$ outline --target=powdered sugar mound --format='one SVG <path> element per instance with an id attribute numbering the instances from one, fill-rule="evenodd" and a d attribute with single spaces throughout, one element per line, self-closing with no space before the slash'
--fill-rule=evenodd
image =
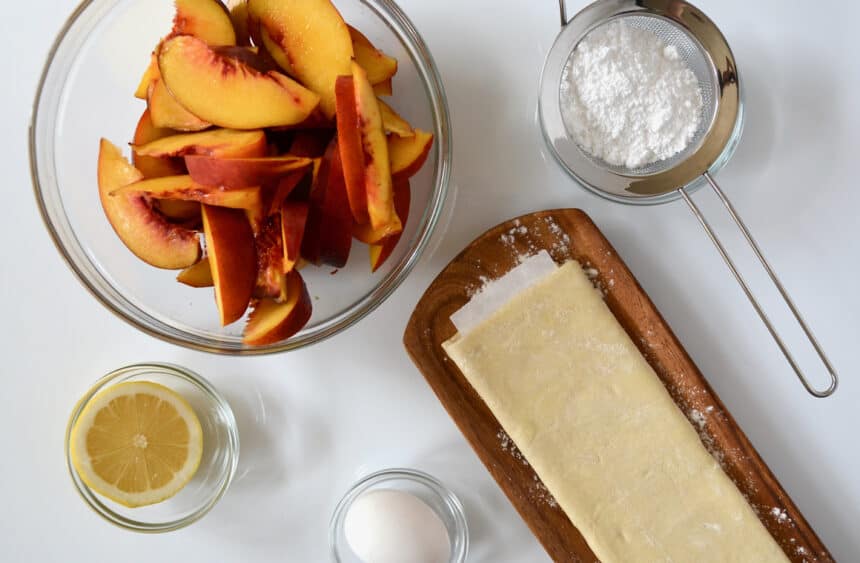
<path id="1" fill-rule="evenodd" d="M 564 71 L 561 88 L 561 106 L 563 118 L 571 136 L 583 150 L 611 165 L 638 168 L 670 157 L 684 150 L 691 141 L 700 124 L 703 99 L 697 78 L 683 60 L 676 47 L 667 45 L 652 32 L 630 26 L 620 19 L 601 26 L 587 35 L 575 49 Z"/>

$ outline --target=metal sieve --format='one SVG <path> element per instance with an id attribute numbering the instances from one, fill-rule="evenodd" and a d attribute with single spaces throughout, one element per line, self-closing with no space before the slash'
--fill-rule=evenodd
<path id="1" fill-rule="evenodd" d="M 834 393 L 838 384 L 837 373 L 744 223 L 714 179 L 716 174 L 732 156 L 737 146 L 743 127 L 743 105 L 740 79 L 731 49 L 717 26 L 699 9 L 681 0 L 597 0 L 568 21 L 565 0 L 559 0 L 562 29 L 549 53 L 542 73 L 539 98 L 541 126 L 552 153 L 573 178 L 585 188 L 606 199 L 626 204 L 659 204 L 682 198 L 699 221 L 806 390 L 815 397 L 828 397 Z M 569 133 L 561 108 L 561 85 L 571 61 L 573 52 L 582 39 L 598 27 L 619 19 L 631 26 L 651 31 L 667 44 L 674 46 L 698 80 L 704 102 L 699 127 L 686 149 L 673 157 L 636 169 L 614 166 L 592 156 L 578 146 Z M 831 379 L 829 386 L 822 391 L 813 387 L 754 295 L 722 243 L 690 195 L 704 184 L 713 189 L 742 233 L 824 365 Z"/>

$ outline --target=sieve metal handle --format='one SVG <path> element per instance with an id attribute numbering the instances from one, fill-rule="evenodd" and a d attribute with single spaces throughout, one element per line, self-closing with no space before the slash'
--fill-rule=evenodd
<path id="1" fill-rule="evenodd" d="M 567 11 L 566 0 L 559 0 L 560 18 L 561 23 L 561 27 L 563 28 L 570 22 L 567 15 Z"/>
<path id="2" fill-rule="evenodd" d="M 768 316 L 753 294 L 720 240 L 699 208 L 683 188 L 677 190 L 697 218 L 729 268 L 802 384 L 810 394 L 818 398 L 830 397 L 836 391 L 838 384 L 838 375 L 811 330 L 807 325 L 788 293 L 767 260 L 746 226 L 728 199 L 710 174 L 706 172 L 703 176 L 717 195 L 740 230 L 789 308 L 830 375 L 831 383 L 824 391 L 814 388 L 796 362 L 788 348 L 774 327 Z"/>

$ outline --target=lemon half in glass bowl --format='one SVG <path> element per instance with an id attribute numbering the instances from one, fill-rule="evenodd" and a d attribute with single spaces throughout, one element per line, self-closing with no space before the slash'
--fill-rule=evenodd
<path id="1" fill-rule="evenodd" d="M 226 493 L 235 475 L 238 464 L 240 446 L 238 429 L 234 415 L 226 399 L 202 376 L 177 365 L 150 363 L 127 366 L 116 370 L 96 381 L 75 406 L 66 427 L 65 446 L 66 465 L 73 483 L 81 497 L 94 512 L 112 524 L 135 532 L 158 533 L 174 531 L 194 523 L 208 513 Z M 121 424 L 122 418 L 149 419 L 145 426 L 135 430 Z M 146 415 L 147 396 L 155 397 L 158 409 Z M 146 466 L 153 459 L 163 467 Z M 137 412 L 122 412 L 133 404 Z"/>
<path id="2" fill-rule="evenodd" d="M 175 6 L 171 0 L 88 0 L 72 14 L 52 48 L 37 93 L 30 133 L 31 166 L 36 196 L 44 221 L 62 256 L 89 291 L 109 309 L 144 332 L 173 343 L 200 350 L 228 354 L 262 354 L 295 349 L 319 341 L 349 327 L 375 309 L 404 281 L 429 243 L 446 198 L 451 167 L 451 139 L 448 110 L 441 79 L 426 44 L 401 9 L 391 0 L 334 0 L 334 4 L 349 24 L 362 31 L 375 45 L 398 60 L 398 70 L 393 82 L 394 96 L 385 99 L 414 126 L 435 134 L 434 143 L 424 168 L 411 179 L 412 205 L 403 235 L 394 252 L 377 272 L 371 273 L 367 247 L 355 241 L 348 264 L 332 276 L 333 268 L 309 267 L 302 271 L 312 300 L 313 314 L 305 328 L 287 340 L 261 347 L 242 344 L 243 321 L 221 328 L 211 289 L 196 289 L 176 283 L 176 272 L 156 269 L 140 261 L 123 245 L 108 222 L 100 204 L 95 170 L 101 136 L 119 144 L 129 141 L 146 103 L 133 96 L 154 46 L 170 30 Z"/>

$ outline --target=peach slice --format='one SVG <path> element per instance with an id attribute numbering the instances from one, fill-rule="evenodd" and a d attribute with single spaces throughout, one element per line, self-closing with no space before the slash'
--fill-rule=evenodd
<path id="1" fill-rule="evenodd" d="M 202 211 L 204 233 L 215 291 L 216 302 L 218 306 L 222 325 L 226 326 L 238 320 L 244 315 L 253 293 L 256 276 L 256 256 L 253 233 L 245 214 L 237 210 L 204 205 Z"/>
<path id="2" fill-rule="evenodd" d="M 393 252 L 401 238 L 402 232 L 401 232 L 385 238 L 380 242 L 369 246 L 369 251 L 370 263 L 372 272 L 376 272 L 390 256 Z M 411 191 L 408 179 L 395 183 L 395 209 L 404 226 L 409 216 L 410 209 Z"/>
<path id="3" fill-rule="evenodd" d="M 285 201 L 280 210 L 283 247 L 284 254 L 283 259 L 283 273 L 288 273 L 295 268 L 300 259 L 300 255 L 303 237 L 309 212 L 309 203 L 300 201 Z"/>
<path id="4" fill-rule="evenodd" d="M 135 182 L 120 188 L 111 194 L 117 196 L 133 194 L 138 194 L 164 200 L 179 200 L 199 202 L 211 206 L 248 210 L 257 215 L 262 207 L 262 199 L 260 187 L 250 187 L 226 190 L 216 186 L 207 186 L 195 183 L 189 175 L 173 176 Z"/>
<path id="5" fill-rule="evenodd" d="M 176 11 L 173 29 L 170 36 L 187 35 L 192 35 L 213 46 L 236 45 L 236 36 L 229 12 L 219 0 L 175 0 Z"/>
<path id="6" fill-rule="evenodd" d="M 184 162 L 167 157 L 161 158 L 133 154 L 133 165 L 147 178 L 153 178 L 183 174 L 185 170 Z M 155 127 L 152 121 L 149 110 L 145 109 L 139 120 L 134 135 L 133 144 L 140 145 L 175 134 L 174 130 Z"/>
<path id="7" fill-rule="evenodd" d="M 287 276 L 287 300 L 281 304 L 271 300 L 261 300 L 254 306 L 245 329 L 243 341 L 246 345 L 259 346 L 275 343 L 289 338 L 300 331 L 307 324 L 312 314 L 312 306 L 311 299 L 303 279 L 297 270 L 293 270 Z"/>
<path id="8" fill-rule="evenodd" d="M 199 226 L 202 219 L 201 214 L 200 203 L 192 200 L 166 199 L 154 199 L 152 203 L 169 221 L 186 224 L 185 226 Z"/>
<path id="9" fill-rule="evenodd" d="M 150 82 L 147 101 L 153 123 L 159 128 L 169 128 L 184 131 L 200 131 L 210 127 L 211 123 L 201 119 L 190 112 L 177 102 L 167 89 L 161 78 L 157 78 Z"/>
<path id="10" fill-rule="evenodd" d="M 143 75 L 135 92 L 134 96 L 139 99 L 146 100 L 148 96 L 149 87 L 152 82 L 160 77 L 158 69 L 157 58 L 154 52 L 150 57 L 150 62 Z"/>
<path id="11" fill-rule="evenodd" d="M 388 81 L 396 74 L 398 67 L 397 60 L 387 55 L 373 45 L 368 38 L 359 31 L 351 26 L 348 27 L 353 46 L 355 60 L 367 73 L 369 82 L 374 85 Z"/>
<path id="12" fill-rule="evenodd" d="M 126 160 L 118 148 L 105 139 L 101 139 L 98 161 L 98 183 L 100 200 L 108 220 L 123 243 L 137 256 L 153 266 L 166 269 L 183 269 L 197 262 L 201 253 L 198 235 L 193 231 L 170 223 L 155 211 L 144 196 L 134 193 L 110 195 L 124 186 L 141 180 L 144 176 Z"/>
<path id="13" fill-rule="evenodd" d="M 320 205 L 321 218 L 319 238 L 320 262 L 339 268 L 345 266 L 351 251 L 353 218 L 350 207 L 339 150 L 336 139 L 328 152 L 330 162 L 326 180 L 327 184 L 322 192 L 311 193 L 311 202 Z"/>
<path id="14" fill-rule="evenodd" d="M 183 131 L 198 131 L 208 128 L 211 124 L 200 119 L 188 111 L 176 101 L 166 88 L 161 79 L 156 52 L 151 55 L 150 64 L 142 77 L 134 96 L 147 101 L 147 105 L 155 114 L 153 120 L 160 128 L 170 128 Z"/>
<path id="15" fill-rule="evenodd" d="M 390 78 L 385 81 L 374 85 L 373 86 L 374 93 L 378 96 L 392 96 L 393 92 L 393 80 Z"/>
<path id="16" fill-rule="evenodd" d="M 197 263 L 181 271 L 177 277 L 177 281 L 191 287 L 198 288 L 213 287 L 214 285 L 209 258 L 206 257 Z"/>
<path id="17" fill-rule="evenodd" d="M 319 97 L 286 76 L 274 71 L 263 73 L 234 58 L 222 55 L 214 51 L 202 41 L 190 36 L 179 36 L 162 43 L 158 58 L 160 72 L 165 85 L 178 102 L 192 113 L 207 121 L 227 128 L 246 129 L 291 125 L 304 121 L 319 103 Z"/>
<path id="18" fill-rule="evenodd" d="M 335 138 L 329 146 L 315 176 L 310 197 L 310 207 L 302 243 L 301 255 L 310 262 L 318 265 L 324 263 L 339 268 L 346 264 L 351 249 L 353 216 L 350 210 L 337 141 Z"/>
<path id="19" fill-rule="evenodd" d="M 263 48 L 279 66 L 282 69 L 291 76 L 296 76 L 290 58 L 282 49 L 271 37 L 265 27 L 261 26 L 258 21 L 257 32 L 259 36 L 260 42 Z"/>
<path id="20" fill-rule="evenodd" d="M 280 214 L 269 216 L 261 227 L 259 232 L 255 238 L 255 242 L 257 257 L 257 271 L 255 288 L 253 296 L 257 298 L 268 298 L 280 301 L 286 300 L 283 258 L 284 254 Z"/>
<path id="21" fill-rule="evenodd" d="M 259 21 L 263 35 L 264 44 L 275 59 L 286 64 L 285 70 L 320 96 L 320 107 L 330 120 L 335 114 L 335 81 L 338 76 L 349 74 L 351 61 L 354 55 L 353 46 L 348 27 L 331 0 L 248 0 L 248 10 L 252 17 Z"/>
<path id="22" fill-rule="evenodd" d="M 404 119 L 392 108 L 382 100 L 378 98 L 379 107 L 384 129 L 386 133 L 394 134 L 399 137 L 414 137 L 415 131 L 409 123 Z"/>
<path id="23" fill-rule="evenodd" d="M 388 239 L 400 236 L 402 228 L 393 232 L 388 225 L 380 229 L 373 229 L 370 224 L 359 225 L 355 224 L 353 227 L 353 236 L 359 241 L 369 245 L 377 245 L 382 244 Z M 408 179 L 399 179 L 394 181 L 394 197 L 395 211 L 400 220 L 401 228 L 405 222 L 409 212 L 410 202 L 410 189 Z"/>
<path id="24" fill-rule="evenodd" d="M 227 129 L 217 129 L 196 133 L 178 134 L 163 138 L 141 145 L 133 145 L 135 154 L 144 156 L 163 157 L 173 157 L 191 155 L 200 155 L 225 158 L 256 157 L 265 156 L 267 150 L 266 137 L 264 132 L 260 130 L 250 131 L 239 131 Z"/>
<path id="25" fill-rule="evenodd" d="M 370 222 L 374 229 L 389 228 L 393 233 L 402 228 L 394 209 L 393 199 L 392 178 L 390 166 L 387 141 L 377 98 L 372 89 L 365 72 L 359 65 L 353 62 L 353 73 L 356 105 L 365 163 L 365 184 L 367 195 L 367 205 Z"/>
<path id="26" fill-rule="evenodd" d="M 369 217 L 367 207 L 367 190 L 365 180 L 365 157 L 355 95 L 355 79 L 351 76 L 342 76 L 337 78 L 336 85 L 338 140 L 350 207 L 356 223 L 365 224 L 369 222 Z"/>
<path id="27" fill-rule="evenodd" d="M 408 138 L 403 138 L 392 136 L 388 141 L 389 154 L 392 175 L 396 178 L 409 178 L 418 172 L 426 161 L 433 143 L 434 135 L 416 128 L 414 137 Z"/>
<path id="28" fill-rule="evenodd" d="M 192 179 L 199 184 L 232 188 L 237 188 L 262 185 L 284 176 L 288 173 L 308 168 L 312 163 L 311 159 L 291 156 L 252 158 L 217 158 L 195 155 L 185 156 L 185 162 Z"/>

